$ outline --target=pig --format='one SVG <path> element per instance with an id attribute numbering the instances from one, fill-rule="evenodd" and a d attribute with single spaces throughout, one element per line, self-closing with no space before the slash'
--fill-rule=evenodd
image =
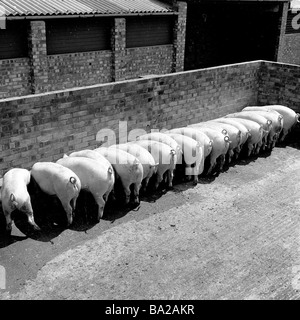
<path id="1" fill-rule="evenodd" d="M 158 163 L 156 176 L 156 180 L 154 188 L 157 189 L 160 184 L 164 179 L 164 174 L 166 174 L 166 182 L 168 183 L 168 187 L 171 189 L 174 175 L 174 171 L 177 163 L 177 155 L 176 151 L 166 144 L 161 142 L 149 140 L 136 140 L 138 141 L 128 142 L 131 144 L 137 144 L 142 147 L 149 151 L 153 157 L 156 163 Z"/>
<path id="2" fill-rule="evenodd" d="M 11 215 L 14 210 L 18 210 L 26 214 L 28 219 L 28 223 L 36 230 L 40 230 L 39 226 L 35 223 L 34 218 L 33 211 L 31 203 L 31 199 L 27 189 L 27 186 L 30 182 L 31 177 L 30 173 L 27 169 L 17 168 L 13 168 L 4 174 L 1 190 L 1 194 L 2 208 L 5 216 L 6 222 L 6 229 L 7 233 L 10 233 L 12 229 L 12 219 Z"/>
<path id="3" fill-rule="evenodd" d="M 233 120 L 240 123 L 246 127 L 250 132 L 251 134 L 247 140 L 246 144 L 247 148 L 247 156 L 249 156 L 253 153 L 254 154 L 258 154 L 262 145 L 263 134 L 264 132 L 263 126 L 254 121 L 247 119 L 239 118 L 235 117 L 237 118 L 224 118 L 227 119 Z"/>
<path id="4" fill-rule="evenodd" d="M 212 129 L 211 127 L 197 126 L 197 124 L 193 124 L 188 126 L 200 131 L 204 133 L 212 140 L 213 140 L 213 146 L 212 151 L 211 151 L 209 160 L 210 164 L 208 169 L 207 174 L 211 174 L 217 163 L 217 159 L 221 160 L 220 161 L 220 168 L 218 168 L 222 171 L 225 160 L 225 156 L 228 151 L 230 144 L 230 140 L 228 135 L 224 135 L 220 130 Z"/>
<path id="5" fill-rule="evenodd" d="M 113 170 L 108 170 L 104 169 L 99 161 L 91 158 L 85 157 L 69 156 L 71 157 L 65 157 L 58 159 L 56 163 L 68 168 L 77 174 L 81 182 L 81 189 L 89 191 L 92 194 L 98 206 L 97 222 L 98 220 L 99 222 L 103 215 L 106 202 L 110 192 L 112 190 L 114 179 Z"/>
<path id="6" fill-rule="evenodd" d="M 114 199 L 114 194 L 113 190 L 115 181 L 115 173 L 113 168 L 110 162 L 104 157 L 100 154 L 93 150 L 85 149 L 84 150 L 76 151 L 70 154 L 69 156 L 72 157 L 84 157 L 96 160 L 96 161 L 100 162 L 102 169 L 106 172 L 108 176 L 111 176 L 110 183 L 109 181 L 110 186 L 108 189 L 107 194 L 104 195 L 105 200 L 107 203 L 107 197 L 111 195 Z M 68 155 L 64 155 L 65 158 Z"/>
<path id="7" fill-rule="evenodd" d="M 194 184 L 198 184 L 198 176 L 202 173 L 204 166 L 204 156 L 203 147 L 198 141 L 194 139 L 181 134 L 175 133 L 165 133 L 176 141 L 180 145 L 184 159 L 185 169 L 186 175 L 190 178 L 192 174 L 194 179 Z M 193 164 L 195 166 L 192 168 Z"/>
<path id="8" fill-rule="evenodd" d="M 102 166 L 106 169 L 108 173 L 113 175 L 113 181 L 114 179 L 114 173 L 113 168 L 111 164 L 105 157 L 93 150 L 87 149 L 83 149 L 85 150 L 75 151 L 68 155 L 71 157 L 85 157 L 93 159 L 101 162 Z M 66 158 L 66 155 L 65 156 Z"/>
<path id="9" fill-rule="evenodd" d="M 222 128 L 217 124 L 207 121 L 203 122 L 201 122 L 193 124 L 192 125 L 199 127 L 206 127 L 217 130 L 217 131 L 221 132 L 224 136 L 228 135 L 227 130 L 223 128 Z"/>
<path id="10" fill-rule="evenodd" d="M 279 140 L 279 141 L 283 142 L 286 136 L 293 128 L 298 122 L 299 124 L 299 114 L 295 112 L 290 108 L 282 105 L 267 105 L 262 107 L 269 109 L 268 110 L 276 111 L 280 113 L 283 117 L 283 127 L 281 136 Z"/>
<path id="11" fill-rule="evenodd" d="M 242 110 L 244 111 L 251 111 L 263 116 L 268 119 L 272 121 L 272 127 L 270 131 L 269 132 L 267 142 L 268 148 L 272 149 L 274 147 L 277 140 L 283 128 L 283 116 L 279 113 L 275 111 L 271 111 L 266 109 L 264 110 L 260 107 L 247 107 Z"/>
<path id="12" fill-rule="evenodd" d="M 240 149 L 241 149 L 251 135 L 250 131 L 246 126 L 232 118 L 219 118 L 211 120 L 212 121 L 228 124 L 235 126 L 236 128 L 240 130 L 241 134 L 240 138 L 241 140 L 240 145 Z M 237 159 L 238 155 L 238 153 L 236 157 Z"/>
<path id="13" fill-rule="evenodd" d="M 176 151 L 177 157 L 177 164 L 180 158 L 181 159 L 182 152 L 180 147 L 176 141 L 169 136 L 162 132 L 153 132 L 139 136 L 137 140 L 148 140 L 160 142 L 166 144 Z"/>
<path id="14" fill-rule="evenodd" d="M 150 152 L 137 144 L 132 143 L 132 144 L 125 143 L 123 144 L 118 144 L 110 146 L 109 148 L 117 148 L 127 152 L 136 157 L 141 163 L 143 167 L 143 181 L 144 185 L 142 186 L 142 190 L 145 192 L 147 188 L 150 178 L 156 173 L 157 169 L 158 163 L 155 163 L 155 161 L 153 157 Z"/>
<path id="15" fill-rule="evenodd" d="M 226 115 L 225 118 L 241 118 L 251 120 L 256 122 L 261 125 L 262 125 L 263 131 L 263 135 L 261 149 L 264 150 L 267 145 L 267 138 L 269 133 L 272 128 L 272 121 L 268 119 L 263 116 L 250 111 L 241 111 L 243 112 L 239 112 L 231 114 Z"/>
<path id="16" fill-rule="evenodd" d="M 220 126 L 220 128 L 224 129 L 226 130 L 228 135 L 231 142 L 228 151 L 228 163 L 230 163 L 233 157 L 237 158 L 241 150 L 241 131 L 234 126 L 230 124 L 226 123 L 222 123 L 214 121 L 207 121 L 210 123 L 215 123 Z"/>
<path id="17" fill-rule="evenodd" d="M 107 159 L 112 165 L 117 175 L 123 186 L 126 198 L 125 199 L 125 203 L 129 205 L 131 193 L 130 186 L 133 185 L 133 194 L 134 198 L 133 202 L 136 206 L 140 203 L 139 198 L 139 193 L 141 186 L 143 178 L 143 167 L 139 160 L 134 156 L 123 150 L 115 148 L 100 147 L 93 150 L 99 153 Z"/>
<path id="18" fill-rule="evenodd" d="M 81 182 L 77 174 L 73 171 L 57 163 L 49 162 L 37 162 L 32 166 L 31 171 L 31 175 L 39 186 L 42 191 L 49 195 L 56 195 L 59 199 L 67 215 L 68 226 L 72 224 L 75 211 L 76 203 L 78 197 L 81 189 Z"/>
<path id="19" fill-rule="evenodd" d="M 212 150 L 213 142 L 207 135 L 200 131 L 193 128 L 183 127 L 179 128 L 175 128 L 164 132 L 167 133 L 174 133 L 181 134 L 194 139 L 200 143 L 204 148 L 204 158 L 205 158 L 210 154 Z"/>

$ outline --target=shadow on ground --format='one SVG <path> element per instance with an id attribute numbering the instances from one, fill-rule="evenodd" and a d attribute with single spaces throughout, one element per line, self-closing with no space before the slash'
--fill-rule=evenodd
<path id="1" fill-rule="evenodd" d="M 276 147 L 283 148 L 288 147 L 286 146 L 291 147 L 300 150 L 300 126 L 298 123 L 292 131 L 292 132 L 287 135 L 284 141 L 276 145 Z"/>

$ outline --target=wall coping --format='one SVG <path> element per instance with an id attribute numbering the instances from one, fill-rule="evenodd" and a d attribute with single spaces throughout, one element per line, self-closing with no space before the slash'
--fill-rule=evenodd
<path id="1" fill-rule="evenodd" d="M 300 68 L 300 65 L 296 64 L 288 63 L 281 62 L 269 61 L 265 60 L 261 60 L 262 63 L 266 63 L 280 66 L 287 66 L 291 67 Z"/>

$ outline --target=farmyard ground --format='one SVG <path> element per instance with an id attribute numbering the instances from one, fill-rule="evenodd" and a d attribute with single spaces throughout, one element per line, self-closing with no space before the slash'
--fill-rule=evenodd
<path id="1" fill-rule="evenodd" d="M 138 210 L 125 211 L 109 209 L 100 223 L 86 228 L 78 225 L 66 230 L 54 225 L 38 236 L 26 236 L 14 226 L 11 240 L 0 238 L 0 264 L 6 268 L 8 289 L 0 291 L 1 299 L 233 299 L 297 299 L 300 295 L 300 133 L 296 130 L 283 146 L 275 148 L 272 153 L 238 161 L 215 177 L 202 179 L 196 187 L 188 183 L 177 184 L 172 191 L 157 193 L 143 199 Z"/>

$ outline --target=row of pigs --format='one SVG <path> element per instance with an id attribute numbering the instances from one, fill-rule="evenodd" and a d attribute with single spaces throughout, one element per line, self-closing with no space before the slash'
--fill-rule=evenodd
<path id="1" fill-rule="evenodd" d="M 283 141 L 287 134 L 295 125 L 298 121 L 298 114 L 288 107 L 279 105 L 271 105 L 260 107 L 246 107 L 240 112 L 229 114 L 224 117 L 162 132 L 152 132 L 138 137 L 136 141 L 88 150 L 77 151 L 63 157 L 56 162 L 38 162 L 33 165 L 30 171 L 22 168 L 13 168 L 4 174 L 0 193 L 3 211 L 6 221 L 6 231 L 10 234 L 12 227 L 12 211 L 17 210 L 27 215 L 28 223 L 36 230 L 40 229 L 35 222 L 29 193 L 27 187 L 32 179 L 43 192 L 49 195 L 55 195 L 60 201 L 63 208 L 67 215 L 68 225 L 72 224 L 76 206 L 76 202 L 81 190 L 86 190 L 92 194 L 98 206 L 97 217 L 99 221 L 103 215 L 104 208 L 109 196 L 115 200 L 120 197 L 120 193 L 115 192 L 117 183 L 122 189 L 126 204 L 130 203 L 139 204 L 139 198 L 140 190 L 147 191 L 150 177 L 155 190 L 162 182 L 171 188 L 175 170 L 176 176 L 185 175 L 188 180 L 193 179 L 194 183 L 198 183 L 198 176 L 202 174 L 211 174 L 215 171 L 222 170 L 224 164 L 238 158 L 243 147 L 248 156 L 258 153 L 266 148 L 272 149 L 278 141 Z"/>

